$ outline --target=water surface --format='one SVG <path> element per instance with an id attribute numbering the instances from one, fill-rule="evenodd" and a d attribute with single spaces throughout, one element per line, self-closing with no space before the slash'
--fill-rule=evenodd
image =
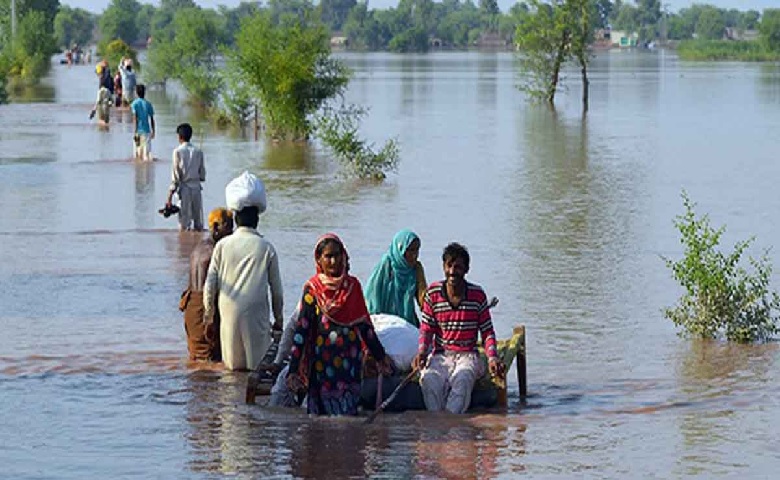
<path id="1" fill-rule="evenodd" d="M 658 478 L 733 476 L 772 477 L 780 464 L 772 421 L 780 414 L 777 344 L 745 346 L 682 340 L 660 312 L 681 294 L 659 257 L 682 254 L 672 219 L 683 210 L 679 194 L 684 188 L 716 225 L 727 224 L 726 245 L 755 234 L 757 248 L 771 247 L 780 237 L 776 133 L 780 128 L 780 69 L 774 65 L 683 63 L 672 54 L 611 52 L 594 58 L 590 113 L 581 117 L 578 82 L 573 71 L 555 112 L 528 105 L 519 91 L 511 53 L 447 53 L 424 55 L 344 54 L 355 73 L 347 99 L 371 108 L 362 133 L 375 142 L 397 136 L 403 153 L 399 171 L 380 186 L 339 178 L 337 164 L 318 146 L 273 146 L 236 132 L 219 132 L 196 118 L 175 90 L 148 92 L 158 114 L 157 163 L 147 164 L 132 161 L 130 115 L 116 113 L 106 133 L 87 120 L 96 84 L 92 68 L 56 66 L 43 86 L 0 108 L 0 322 L 5 334 L 0 337 L 0 459 L 9 478 L 71 478 L 121 476 L 184 478 L 231 476 L 331 478 L 509 478 L 524 473 L 535 477 Z M 259 227 L 280 253 L 288 314 L 313 267 L 312 244 L 322 231 L 338 231 L 349 247 L 353 272 L 364 281 L 396 230 L 410 226 L 424 239 L 421 253 L 430 281 L 440 277 L 440 249 L 451 240 L 463 242 L 473 254 L 470 279 L 501 299 L 493 318 L 500 337 L 524 323 L 528 332 L 530 398 L 521 404 L 510 381 L 510 409 L 455 417 L 415 412 L 383 416 L 369 428 L 356 419 L 310 419 L 304 414 L 243 405 L 245 376 L 188 366 L 178 297 L 186 282 L 187 259 L 197 237 L 177 232 L 175 221 L 158 216 L 168 188 L 176 124 L 190 120 L 207 158 L 206 209 L 224 203 L 224 184 L 247 168 L 266 179 L 270 206 Z"/>

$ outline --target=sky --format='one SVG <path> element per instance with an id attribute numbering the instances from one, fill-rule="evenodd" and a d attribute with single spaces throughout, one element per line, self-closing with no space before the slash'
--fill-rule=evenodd
<path id="1" fill-rule="evenodd" d="M 766 8 L 776 8 L 780 7 L 778 0 L 705 0 L 693 2 L 689 0 L 661 0 L 662 5 L 668 5 L 670 11 L 676 11 L 689 6 L 693 3 L 707 3 L 722 8 L 735 8 L 741 10 L 747 10 L 754 9 L 760 11 Z M 96 13 L 105 9 L 109 4 L 111 0 L 60 0 L 61 4 L 65 4 L 74 7 L 83 8 Z M 238 5 L 241 0 L 195 0 L 197 4 L 207 8 L 214 8 L 219 5 L 234 7 Z M 369 8 L 385 8 L 397 5 L 399 0 L 369 0 Z M 497 0 L 502 11 L 507 11 L 517 0 Z M 149 1 L 139 0 L 144 3 L 160 4 L 156 1 Z"/>

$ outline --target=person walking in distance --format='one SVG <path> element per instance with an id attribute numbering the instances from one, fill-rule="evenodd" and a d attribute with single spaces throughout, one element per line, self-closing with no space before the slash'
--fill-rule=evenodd
<path id="1" fill-rule="evenodd" d="M 151 140 L 155 137 L 155 130 L 154 109 L 151 103 L 145 99 L 145 84 L 136 84 L 136 92 L 137 98 L 131 103 L 131 109 L 134 121 L 134 157 L 146 161 L 153 161 L 152 146 Z"/>

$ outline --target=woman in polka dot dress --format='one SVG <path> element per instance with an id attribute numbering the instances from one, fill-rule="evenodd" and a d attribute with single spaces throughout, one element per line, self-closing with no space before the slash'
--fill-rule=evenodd
<path id="1" fill-rule="evenodd" d="M 307 392 L 307 409 L 310 414 L 339 415 L 356 415 L 359 401 L 363 352 L 364 345 L 378 362 L 383 373 L 391 374 L 392 369 L 390 361 L 378 339 L 371 323 L 359 279 L 348 274 L 349 266 L 347 251 L 339 237 L 334 234 L 326 234 L 318 239 L 314 254 L 318 272 L 305 283 L 300 312 L 294 333 L 289 372 L 287 379 L 288 386 L 293 392 Z"/>

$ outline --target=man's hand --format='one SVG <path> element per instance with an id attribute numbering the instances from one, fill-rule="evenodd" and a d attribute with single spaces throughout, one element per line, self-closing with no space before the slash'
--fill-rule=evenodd
<path id="1" fill-rule="evenodd" d="M 489 370 L 492 377 L 497 378 L 503 378 L 505 374 L 505 366 L 498 358 L 494 357 L 489 359 Z"/>
<path id="2" fill-rule="evenodd" d="M 415 357 L 412 362 L 412 368 L 419 371 L 425 368 L 427 361 L 427 354 L 423 352 L 419 352 Z"/>
<path id="3" fill-rule="evenodd" d="M 153 129 L 150 134 L 150 139 L 154 139 L 155 137 L 155 132 Z"/>

